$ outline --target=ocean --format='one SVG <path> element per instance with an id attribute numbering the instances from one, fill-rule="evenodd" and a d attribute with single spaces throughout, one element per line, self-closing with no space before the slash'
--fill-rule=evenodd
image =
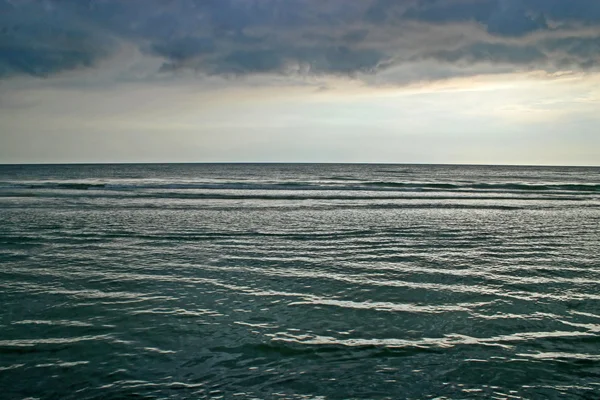
<path id="1" fill-rule="evenodd" d="M 484 166 L 289 164 L 125 164 L 119 165 L 0 165 L 0 398 L 5 399 L 529 399 L 600 399 L 600 168 Z"/>

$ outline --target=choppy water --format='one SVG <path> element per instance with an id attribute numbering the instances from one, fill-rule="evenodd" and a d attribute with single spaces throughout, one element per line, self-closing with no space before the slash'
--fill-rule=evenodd
<path id="1" fill-rule="evenodd" d="M 403 398 L 600 399 L 600 168 L 479 167 L 395 165 L 74 165 L 70 166 L 0 166 L 0 388 L 5 399 L 236 398 L 292 399 Z"/>

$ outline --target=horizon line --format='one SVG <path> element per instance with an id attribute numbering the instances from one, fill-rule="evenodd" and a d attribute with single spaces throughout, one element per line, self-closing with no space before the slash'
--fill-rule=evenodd
<path id="1" fill-rule="evenodd" d="M 106 165 L 165 165 L 169 164 L 178 165 L 283 165 L 287 164 L 292 165 L 384 165 L 439 166 L 460 166 L 467 167 L 471 166 L 488 167 L 551 167 L 584 168 L 600 168 L 600 165 L 577 165 L 565 164 L 561 165 L 555 164 L 495 164 L 473 163 L 444 163 L 394 162 L 317 162 L 295 161 L 290 162 L 278 161 L 213 161 L 209 162 L 195 161 L 191 162 L 183 161 L 175 162 L 52 162 L 30 163 L 26 162 L 4 163 L 0 163 L 0 167 L 11 166 L 89 166 L 97 165 L 99 166 Z"/>

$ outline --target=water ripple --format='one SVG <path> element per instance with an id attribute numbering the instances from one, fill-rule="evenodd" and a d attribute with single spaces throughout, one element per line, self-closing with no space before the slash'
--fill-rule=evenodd
<path id="1" fill-rule="evenodd" d="M 598 168 L 354 165 L 231 165 L 142 165 L 0 166 L 0 305 L 0 386 L 3 398 L 26 399 L 217 398 L 304 399 L 373 398 L 592 399 L 600 389 L 600 262 Z"/>

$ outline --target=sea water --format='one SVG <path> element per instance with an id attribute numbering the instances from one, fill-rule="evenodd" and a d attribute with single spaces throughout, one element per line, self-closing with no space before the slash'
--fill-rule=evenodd
<path id="1" fill-rule="evenodd" d="M 0 397 L 4 399 L 177 399 L 182 398 L 269 399 L 489 399 L 600 399 L 600 168 L 397 165 L 231 164 L 155 164 L 151 165 L 56 165 L 0 166 Z"/>

